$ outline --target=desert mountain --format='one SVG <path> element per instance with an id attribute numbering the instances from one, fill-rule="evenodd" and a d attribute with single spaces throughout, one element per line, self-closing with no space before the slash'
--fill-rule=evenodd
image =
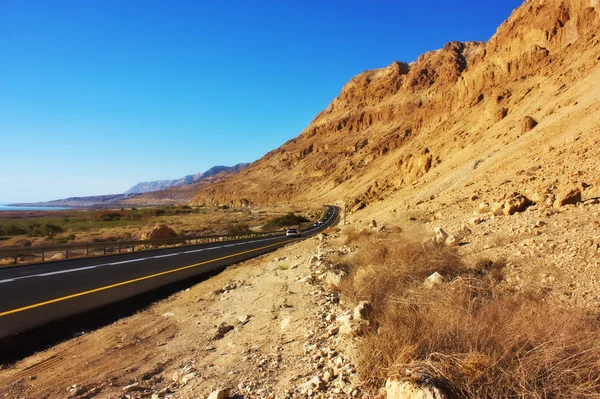
<path id="1" fill-rule="evenodd" d="M 202 172 L 192 175 L 185 176 L 179 179 L 169 180 L 162 180 L 138 183 L 125 192 L 124 194 L 137 194 L 163 190 L 173 187 L 179 187 L 199 182 L 200 180 L 212 177 L 223 172 L 230 173 L 235 173 L 247 167 L 250 163 L 240 163 L 231 167 L 227 166 L 215 166 L 204 172 Z"/>
<path id="2" fill-rule="evenodd" d="M 187 176 L 176 180 L 139 183 L 123 194 L 115 194 L 81 197 L 73 197 L 43 202 L 13 204 L 19 206 L 53 206 L 78 207 L 111 207 L 119 205 L 165 205 L 186 203 L 190 201 L 195 193 L 205 185 L 216 182 L 233 175 L 247 167 L 249 163 L 241 163 L 231 167 L 223 166 L 215 166 L 205 172 Z M 147 192 L 144 190 L 152 190 Z"/>
<path id="3" fill-rule="evenodd" d="M 488 42 L 450 42 L 441 49 L 423 54 L 413 63 L 394 62 L 385 68 L 363 72 L 349 81 L 338 96 L 299 136 L 266 155 L 239 174 L 202 188 L 193 198 L 194 204 L 231 204 L 312 201 L 323 203 L 344 199 L 348 208 L 356 210 L 387 199 L 408 204 L 428 199 L 433 195 L 447 195 L 447 201 L 456 201 L 477 190 L 520 189 L 534 191 L 552 190 L 556 174 L 575 180 L 591 181 L 597 178 L 598 139 L 600 130 L 599 4 L 598 0 L 531 0 L 515 10 Z M 528 167 L 543 167 L 549 176 L 543 180 L 528 181 L 524 187 L 517 187 L 523 179 L 514 177 Z M 584 160 L 576 159 L 580 151 L 588 151 Z"/>

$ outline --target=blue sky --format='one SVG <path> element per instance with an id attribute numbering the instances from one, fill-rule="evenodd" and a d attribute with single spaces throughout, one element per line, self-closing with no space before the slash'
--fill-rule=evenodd
<path id="1" fill-rule="evenodd" d="M 440 48 L 448 41 L 486 40 L 522 1 L 376 1 L 270 1 L 56 0 L 50 1 L 0 0 L 0 203 L 47 200 L 67 197 L 123 192 L 139 181 L 176 178 L 208 169 L 214 165 L 253 161 L 295 136 L 337 95 L 346 81 L 363 70 L 383 67 L 396 60 L 412 62 L 423 52 Z"/>

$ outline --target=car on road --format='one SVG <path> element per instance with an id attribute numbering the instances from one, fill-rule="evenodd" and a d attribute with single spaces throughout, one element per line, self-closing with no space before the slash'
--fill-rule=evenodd
<path id="1" fill-rule="evenodd" d="M 286 233 L 286 237 L 301 237 L 301 233 L 298 228 L 294 227 L 291 227 L 287 229 Z"/>
<path id="2" fill-rule="evenodd" d="M 319 225 L 318 221 L 317 223 L 316 221 L 313 225 L 313 227 L 318 227 Z"/>

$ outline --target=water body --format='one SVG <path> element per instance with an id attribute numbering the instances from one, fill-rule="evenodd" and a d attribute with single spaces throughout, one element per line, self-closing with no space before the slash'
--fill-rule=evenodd
<path id="1" fill-rule="evenodd" d="M 69 209 L 71 208 L 63 207 L 20 207 L 16 206 L 2 205 L 0 203 L 0 211 L 41 211 L 60 210 L 64 210 Z"/>

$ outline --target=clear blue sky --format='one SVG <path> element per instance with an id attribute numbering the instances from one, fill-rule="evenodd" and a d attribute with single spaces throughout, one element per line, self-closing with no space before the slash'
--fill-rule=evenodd
<path id="1" fill-rule="evenodd" d="M 274 1 L 55 0 L 0 0 L 0 203 L 47 200 L 74 196 L 123 192 L 139 181 L 176 178 L 208 169 L 214 165 L 253 161 L 297 135 L 339 92 L 346 81 L 363 70 L 383 67 L 396 60 L 412 62 L 423 52 L 440 48 L 448 41 L 486 40 L 522 1 L 354 1 Z"/>

